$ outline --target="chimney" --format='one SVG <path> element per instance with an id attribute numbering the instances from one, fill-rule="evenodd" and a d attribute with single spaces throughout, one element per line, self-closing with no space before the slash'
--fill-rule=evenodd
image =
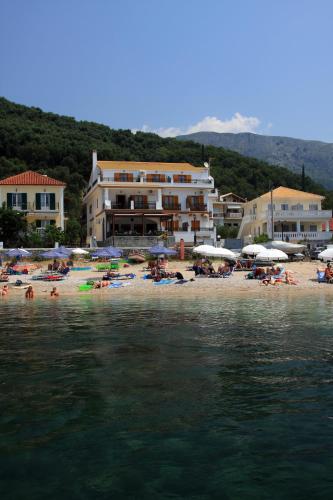
<path id="1" fill-rule="evenodd" d="M 92 163 L 93 171 L 96 170 L 97 164 L 97 151 L 95 150 L 93 150 L 92 155 Z"/>

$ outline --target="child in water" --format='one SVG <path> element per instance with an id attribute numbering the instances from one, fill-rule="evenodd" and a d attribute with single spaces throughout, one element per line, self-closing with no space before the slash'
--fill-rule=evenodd
<path id="1" fill-rule="evenodd" d="M 26 299 L 33 299 L 34 297 L 34 291 L 32 286 L 30 285 L 27 290 L 25 294 Z"/>
<path id="2" fill-rule="evenodd" d="M 57 289 L 57 287 L 53 287 L 53 288 L 50 293 L 50 297 L 59 297 L 59 293 Z"/>

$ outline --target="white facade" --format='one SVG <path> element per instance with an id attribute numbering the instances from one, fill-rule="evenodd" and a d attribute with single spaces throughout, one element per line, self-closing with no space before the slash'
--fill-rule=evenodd
<path id="1" fill-rule="evenodd" d="M 269 192 L 251 201 L 247 202 L 244 206 L 244 215 L 238 236 L 246 241 L 250 241 L 256 236 L 267 234 L 271 239 L 295 242 L 302 241 L 323 241 L 331 239 L 332 235 L 330 231 L 330 220 L 332 216 L 332 210 L 322 210 L 322 206 L 323 196 L 282 187 L 273 190 L 272 194 Z"/>
<path id="2" fill-rule="evenodd" d="M 210 176 L 208 168 L 199 168 L 187 163 L 172 163 L 105 161 L 98 161 L 96 152 L 93 152 L 93 162 L 91 175 L 87 192 L 84 199 L 87 211 L 87 228 L 88 242 L 92 237 L 99 241 L 105 241 L 113 235 L 124 236 L 141 236 L 157 235 L 162 232 L 172 234 L 177 242 L 182 238 L 188 243 L 193 243 L 197 241 L 215 240 L 215 232 L 213 222 L 213 201 L 218 196 L 214 186 L 214 179 Z"/>

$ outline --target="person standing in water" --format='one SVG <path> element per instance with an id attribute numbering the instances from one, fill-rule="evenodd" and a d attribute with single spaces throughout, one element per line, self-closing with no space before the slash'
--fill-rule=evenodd
<path id="1" fill-rule="evenodd" d="M 27 290 L 25 294 L 26 299 L 33 299 L 34 297 L 34 291 L 32 286 L 30 285 Z"/>

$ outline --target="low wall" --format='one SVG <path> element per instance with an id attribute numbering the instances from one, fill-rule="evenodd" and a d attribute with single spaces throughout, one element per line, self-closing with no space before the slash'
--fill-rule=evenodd
<path id="1" fill-rule="evenodd" d="M 120 248 L 146 249 L 158 244 L 160 245 L 163 244 L 168 247 L 175 245 L 175 239 L 173 236 L 169 236 L 166 241 L 156 236 L 116 236 L 108 238 L 103 242 L 98 242 L 98 247 L 110 246 L 114 246 Z"/>

